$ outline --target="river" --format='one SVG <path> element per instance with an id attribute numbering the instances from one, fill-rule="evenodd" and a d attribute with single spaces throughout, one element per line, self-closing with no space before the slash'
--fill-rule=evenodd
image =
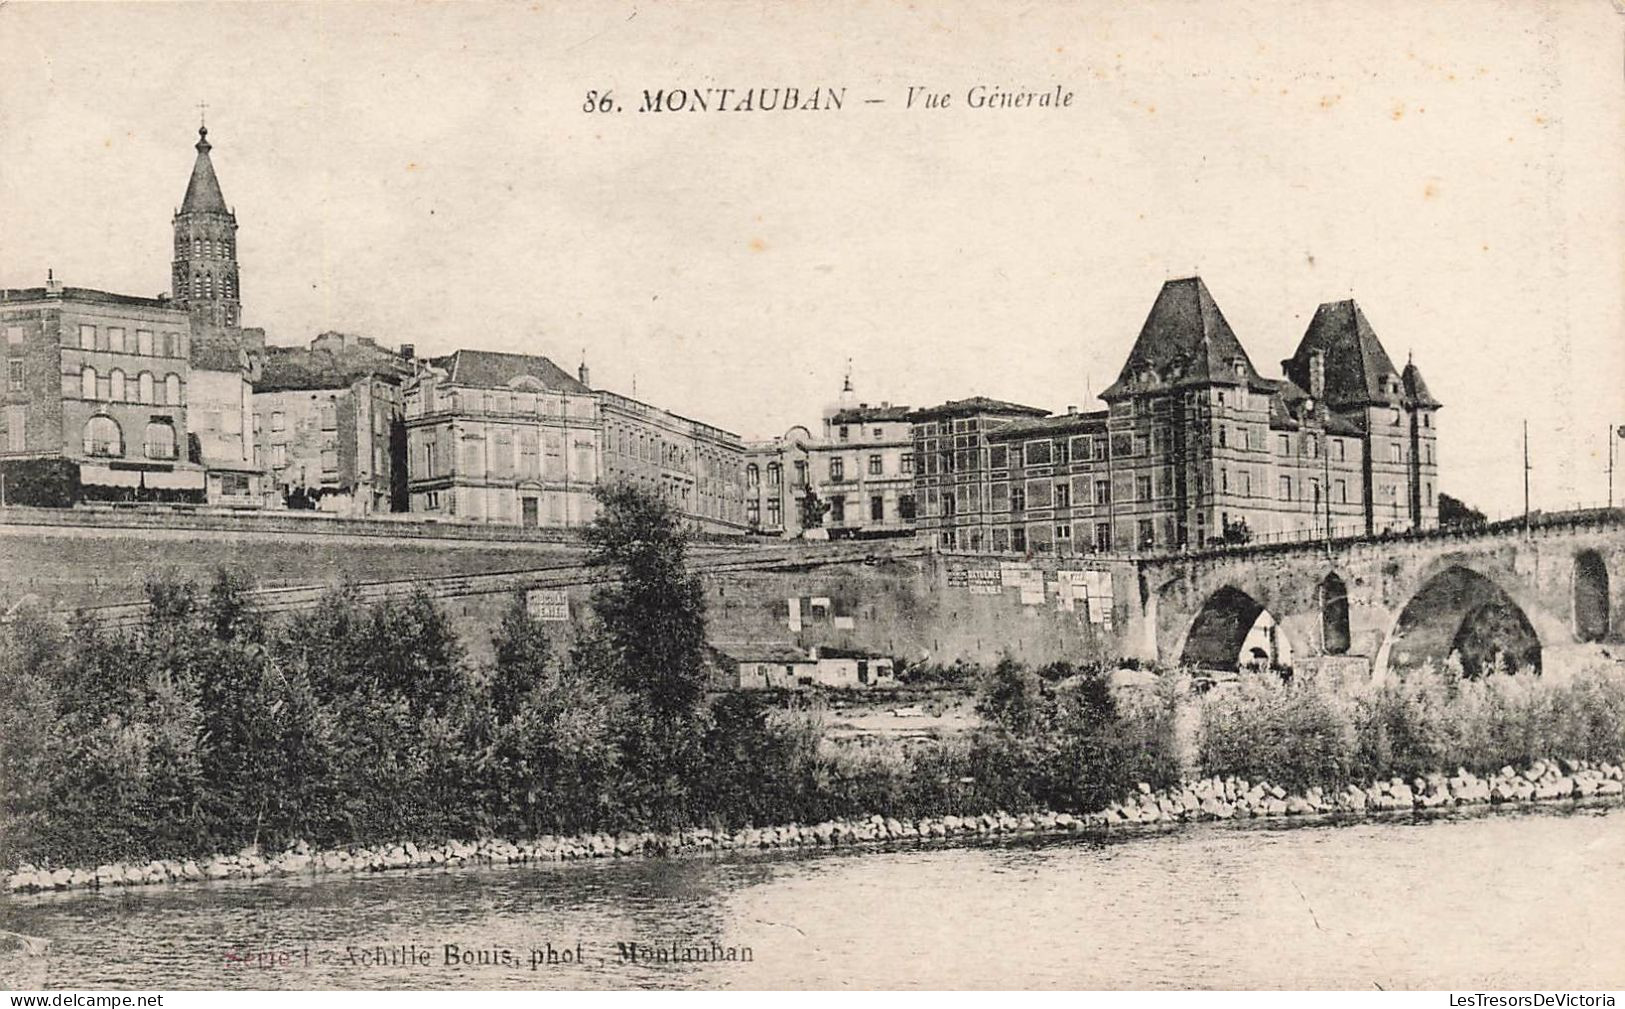
<path id="1" fill-rule="evenodd" d="M 1185 826 L 1154 834 L 1030 839 L 975 844 L 726 854 L 711 858 L 578 863 L 224 883 L 19 897 L 0 902 L 0 927 L 52 939 L 47 982 L 52 988 L 655 988 L 1050 988 L 1618 988 L 1624 986 L 1625 807 L 1436 813 L 1346 823 L 1261 821 Z M 691 962 L 627 962 L 619 944 L 669 952 L 673 943 L 750 959 Z M 448 966 L 446 944 L 457 946 L 457 962 Z"/>

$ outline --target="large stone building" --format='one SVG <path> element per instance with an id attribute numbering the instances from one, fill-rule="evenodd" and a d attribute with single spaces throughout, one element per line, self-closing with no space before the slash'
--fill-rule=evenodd
<path id="1" fill-rule="evenodd" d="M 16 492 L 27 460 L 55 461 L 66 467 L 83 500 L 203 500 L 204 468 L 187 453 L 190 325 L 187 313 L 163 298 L 144 298 L 66 286 L 51 278 L 44 287 L 0 291 L 0 322 L 7 370 L 0 447 Z"/>
<path id="2" fill-rule="evenodd" d="M 986 433 L 984 515 L 994 516 L 985 548 L 1027 553 L 1138 552 L 1189 549 L 1216 542 L 1252 542 L 1427 528 L 1437 524 L 1436 412 L 1438 407 L 1414 364 L 1397 371 L 1359 308 L 1352 300 L 1321 305 L 1293 357 L 1283 363 L 1284 379 L 1261 377 L 1199 277 L 1164 284 L 1116 381 L 1102 395 L 1107 411 L 981 423 Z M 928 530 L 946 547 L 973 550 L 974 523 L 959 533 L 934 511 Z M 954 477 L 957 510 L 976 504 L 975 481 Z M 954 465 L 975 467 L 979 456 L 957 457 L 967 430 L 956 434 Z M 945 492 L 947 460 L 939 450 L 935 483 Z M 940 418 L 915 438 L 946 435 Z"/>
<path id="3" fill-rule="evenodd" d="M 738 435 L 605 390 L 596 390 L 603 432 L 603 481 L 628 483 L 659 494 L 684 516 L 692 528 L 711 533 L 742 533 L 747 526 L 743 484 L 745 445 Z M 588 378 L 585 365 L 579 375 L 584 385 Z"/>
<path id="4" fill-rule="evenodd" d="M 877 405 L 857 402 L 849 378 L 837 403 L 824 411 L 821 434 L 816 436 L 804 426 L 794 426 L 781 437 L 752 443 L 746 451 L 744 478 L 747 524 L 755 532 L 784 536 L 812 535 L 831 538 L 858 538 L 913 534 L 915 523 L 914 449 L 910 408 L 885 402 Z"/>
<path id="5" fill-rule="evenodd" d="M 196 444 L 207 473 L 206 499 L 211 503 L 240 507 L 259 507 L 265 504 L 265 480 L 254 439 L 254 382 L 259 379 L 265 351 L 263 331 L 195 327 L 189 357 L 191 376 L 188 401 L 189 436 Z"/>
<path id="6" fill-rule="evenodd" d="M 598 397 L 583 383 L 543 356 L 461 350 L 423 363 L 403 387 L 410 508 L 415 515 L 454 517 L 464 521 L 567 528 L 583 526 L 595 517 L 602 424 Z"/>
<path id="7" fill-rule="evenodd" d="M 254 392 L 254 439 L 257 446 L 256 464 L 270 475 L 273 490 L 280 501 L 298 507 L 311 507 L 352 516 L 407 510 L 405 474 L 405 440 L 401 384 L 411 372 L 411 347 L 391 352 L 365 337 L 329 332 L 317 336 L 308 347 L 269 347 Z"/>
<path id="8" fill-rule="evenodd" d="M 1011 521 L 1008 498 L 1000 499 L 993 489 L 1002 483 L 1008 494 L 1008 458 L 996 450 L 994 433 L 1007 425 L 1047 417 L 1048 410 L 978 396 L 919 410 L 910 415 L 914 444 L 915 491 L 918 531 L 942 548 L 952 550 L 986 551 L 1000 548 L 993 534 L 996 527 L 1007 529 Z"/>

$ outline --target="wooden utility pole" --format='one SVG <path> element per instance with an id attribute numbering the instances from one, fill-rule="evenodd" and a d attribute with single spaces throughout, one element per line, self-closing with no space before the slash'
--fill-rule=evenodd
<path id="1" fill-rule="evenodd" d="M 1523 423 L 1523 467 L 1524 527 L 1528 528 L 1530 507 L 1529 494 L 1529 476 L 1531 467 L 1530 463 L 1528 437 L 1528 428 L 1527 419 Z"/>

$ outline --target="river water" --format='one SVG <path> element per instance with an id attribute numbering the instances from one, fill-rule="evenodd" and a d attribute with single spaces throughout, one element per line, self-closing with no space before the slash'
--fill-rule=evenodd
<path id="1" fill-rule="evenodd" d="M 1418 815 L 1348 823 L 1260 822 L 1185 826 L 1153 834 L 1028 839 L 967 845 L 767 852 L 684 858 L 238 882 L 26 897 L 0 901 L 0 927 L 52 939 L 48 986 L 142 988 L 629 988 L 857 988 L 956 987 L 1207 988 L 1616 988 L 1625 986 L 1625 807 Z M 729 948 L 749 961 L 644 962 L 675 944 L 726 956 Z M 643 948 L 637 963 L 624 960 L 620 944 Z"/>

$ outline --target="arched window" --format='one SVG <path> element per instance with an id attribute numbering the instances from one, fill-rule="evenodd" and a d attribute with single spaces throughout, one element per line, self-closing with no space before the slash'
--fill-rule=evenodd
<path id="1" fill-rule="evenodd" d="M 192 248 L 194 257 L 201 259 L 203 247 L 201 238 L 194 237 L 192 241 Z"/>
<path id="2" fill-rule="evenodd" d="M 126 378 L 122 370 L 116 368 L 111 371 L 110 378 L 110 399 L 115 402 L 123 402 L 126 397 Z"/>
<path id="3" fill-rule="evenodd" d="M 143 371 L 138 375 L 138 402 L 145 404 L 152 404 L 154 400 L 154 380 L 151 373 Z"/>
<path id="4" fill-rule="evenodd" d="M 87 365 L 82 368 L 81 375 L 81 399 L 94 400 L 97 395 L 97 371 L 92 367 Z"/>
<path id="5" fill-rule="evenodd" d="M 145 432 L 145 453 L 148 458 L 164 460 L 171 460 L 177 457 L 177 440 L 174 426 L 169 421 L 154 421 L 147 424 Z"/>
<path id="6" fill-rule="evenodd" d="M 767 468 L 768 485 L 775 488 L 780 486 L 781 482 L 781 466 L 777 463 L 770 463 Z"/>
<path id="7" fill-rule="evenodd" d="M 118 457 L 123 455 L 122 434 L 118 424 L 110 417 L 103 415 L 92 416 L 87 422 L 84 431 L 84 451 L 87 456 Z"/>
<path id="8" fill-rule="evenodd" d="M 183 390 L 180 378 L 177 374 L 171 373 L 165 377 L 165 404 L 172 406 L 182 405 L 182 394 Z"/>
<path id="9" fill-rule="evenodd" d="M 746 466 L 746 486 L 753 489 L 759 485 L 759 470 L 757 465 L 753 463 Z"/>
<path id="10" fill-rule="evenodd" d="M 1322 615 L 1322 647 L 1326 654 L 1333 655 L 1347 654 L 1350 646 L 1350 630 L 1348 597 L 1346 585 L 1338 575 L 1330 572 L 1320 585 L 1320 599 Z"/>

